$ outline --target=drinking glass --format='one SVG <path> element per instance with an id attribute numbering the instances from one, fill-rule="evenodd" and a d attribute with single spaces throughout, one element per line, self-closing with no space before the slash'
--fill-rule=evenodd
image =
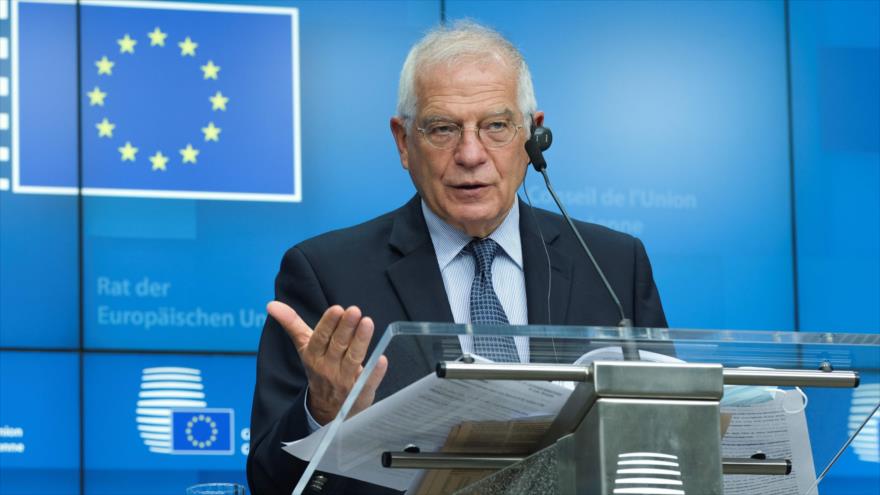
<path id="1" fill-rule="evenodd" d="M 192 486 L 186 489 L 186 495 L 245 495 L 246 492 L 243 486 L 233 483 L 205 483 Z"/>

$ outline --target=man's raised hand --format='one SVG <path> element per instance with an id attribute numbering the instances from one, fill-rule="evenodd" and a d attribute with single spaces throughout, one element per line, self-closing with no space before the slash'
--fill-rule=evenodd
<path id="1" fill-rule="evenodd" d="M 304 366 L 309 381 L 308 404 L 309 411 L 318 423 L 325 424 L 335 418 L 342 404 L 363 370 L 363 363 L 374 329 L 373 321 L 368 317 L 363 317 L 359 308 L 355 306 L 344 309 L 336 304 L 328 308 L 313 330 L 290 306 L 274 300 L 267 305 L 267 311 L 282 327 L 292 340 Z M 387 369 L 387 358 L 382 355 L 351 410 L 351 414 L 355 414 L 372 404 L 376 390 Z"/>

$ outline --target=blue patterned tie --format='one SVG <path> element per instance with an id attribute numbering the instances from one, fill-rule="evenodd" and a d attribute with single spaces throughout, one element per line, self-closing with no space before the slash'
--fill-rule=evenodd
<path id="1" fill-rule="evenodd" d="M 509 325 L 508 319 L 494 289 L 492 281 L 492 264 L 499 246 L 494 240 L 487 238 L 472 240 L 465 249 L 473 254 L 475 261 L 475 273 L 470 293 L 470 311 L 471 323 L 475 325 Z M 476 354 L 497 362 L 520 362 L 513 336 L 487 336 L 475 335 L 474 340 L 474 350 Z"/>

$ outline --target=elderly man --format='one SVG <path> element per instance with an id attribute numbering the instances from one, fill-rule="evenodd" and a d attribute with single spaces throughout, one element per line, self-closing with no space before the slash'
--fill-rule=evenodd
<path id="1" fill-rule="evenodd" d="M 537 110 L 530 74 L 522 55 L 498 33 L 471 22 L 431 31 L 411 49 L 401 72 L 397 114 L 390 123 L 403 168 L 408 171 L 418 193 L 403 207 L 358 226 L 325 234 L 292 247 L 284 256 L 276 282 L 276 301 L 271 303 L 259 350 L 257 382 L 254 396 L 248 476 L 253 493 L 287 493 L 294 487 L 305 465 L 282 451 L 281 444 L 301 438 L 333 419 L 359 374 L 371 343 L 389 323 L 402 320 L 464 323 L 617 325 L 619 314 L 596 272 L 559 216 L 521 203 L 515 193 L 522 183 L 530 160 L 523 148 L 533 126 L 541 126 L 545 114 Z M 626 315 L 638 326 L 666 326 L 666 322 L 645 250 L 638 239 L 593 224 L 577 223 L 621 301 Z M 483 342 L 476 337 L 459 341 L 464 351 L 487 355 L 497 351 L 503 360 L 529 361 L 529 340 L 510 341 Z M 357 411 L 369 406 L 376 397 L 393 393 L 395 385 L 380 384 L 388 366 L 406 366 L 407 359 L 390 355 L 381 359 L 355 405 Z M 331 479 L 324 487 L 324 493 L 365 493 L 378 488 L 351 480 Z"/>

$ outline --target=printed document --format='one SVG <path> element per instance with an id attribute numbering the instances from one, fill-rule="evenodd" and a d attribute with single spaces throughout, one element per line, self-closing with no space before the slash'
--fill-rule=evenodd
<path id="1" fill-rule="evenodd" d="M 415 445 L 423 452 L 434 452 L 440 450 L 452 428 L 465 421 L 502 421 L 543 416 L 555 416 L 570 395 L 570 390 L 552 383 L 533 382 L 468 380 L 444 380 L 431 374 L 377 403 L 343 423 L 340 430 L 319 464 L 319 470 L 342 475 L 399 490 L 406 490 L 421 470 L 389 469 L 381 467 L 381 454 L 386 451 L 403 451 L 408 445 Z M 301 459 L 308 461 L 322 438 L 325 427 L 305 438 L 285 445 L 283 450 Z"/>

